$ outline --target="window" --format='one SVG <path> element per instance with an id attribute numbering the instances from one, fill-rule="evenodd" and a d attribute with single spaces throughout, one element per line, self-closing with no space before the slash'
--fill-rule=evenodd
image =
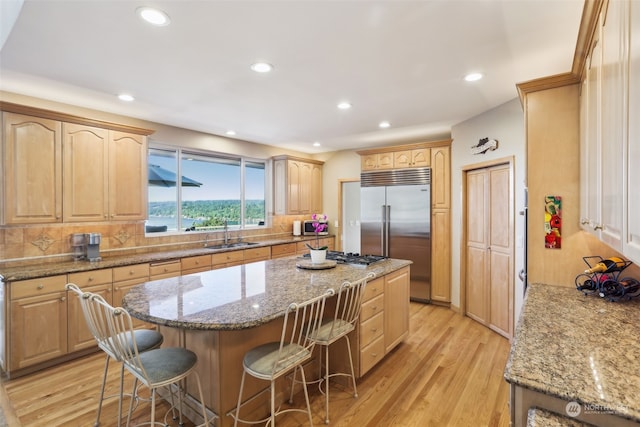
<path id="1" fill-rule="evenodd" d="M 146 226 L 147 232 L 214 230 L 224 228 L 225 221 L 230 229 L 243 229 L 264 226 L 266 214 L 265 201 L 265 162 L 204 152 L 189 151 L 177 148 L 163 148 L 158 146 L 149 148 L 148 162 L 149 166 L 148 219 Z"/>

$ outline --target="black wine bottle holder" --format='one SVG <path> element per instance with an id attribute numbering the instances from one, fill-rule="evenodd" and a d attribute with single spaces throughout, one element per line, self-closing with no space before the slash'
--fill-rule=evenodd
<path id="1" fill-rule="evenodd" d="M 623 270 L 633 263 L 624 259 L 624 265 L 620 266 L 615 265 L 606 271 L 595 273 L 582 273 L 576 276 L 575 283 L 577 289 L 587 295 L 596 295 L 611 301 L 627 300 L 635 297 L 640 296 L 640 281 L 634 278 L 628 277 L 620 277 Z M 605 260 L 599 256 L 588 256 L 582 258 L 590 269 L 600 262 Z"/>

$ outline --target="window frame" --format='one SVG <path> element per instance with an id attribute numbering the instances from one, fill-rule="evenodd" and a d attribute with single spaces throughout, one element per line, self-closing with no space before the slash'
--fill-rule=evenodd
<path id="1" fill-rule="evenodd" d="M 268 184 L 272 182 L 271 175 L 272 163 L 270 159 L 258 158 L 234 154 L 173 145 L 150 141 L 147 148 L 147 162 L 152 151 L 167 151 L 175 154 L 176 166 L 176 177 L 182 177 L 182 158 L 188 154 L 209 158 L 213 160 L 220 159 L 236 161 L 240 161 L 240 207 L 241 211 L 240 224 L 228 229 L 237 231 L 260 230 L 272 227 L 271 202 L 272 186 Z M 246 171 L 247 163 L 264 164 L 264 194 L 265 214 L 264 225 L 259 225 L 247 227 L 245 223 L 246 196 Z M 217 228 L 213 228 L 189 231 L 185 230 L 181 223 L 182 211 L 182 186 L 177 185 L 176 196 L 176 215 L 178 219 L 177 229 L 160 232 L 147 232 L 145 227 L 145 237 L 182 236 L 186 235 L 215 233 L 224 231 Z M 149 185 L 146 181 L 147 206 L 148 205 Z M 145 226 L 149 218 L 148 211 Z"/>

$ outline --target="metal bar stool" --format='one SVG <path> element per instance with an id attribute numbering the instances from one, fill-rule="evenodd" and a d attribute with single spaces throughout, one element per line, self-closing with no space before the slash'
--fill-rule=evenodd
<path id="1" fill-rule="evenodd" d="M 358 320 L 367 281 L 375 277 L 375 273 L 369 273 L 365 278 L 355 282 L 344 282 L 341 286 L 337 298 L 334 315 L 324 319 L 321 326 L 316 334 L 310 336 L 310 339 L 320 346 L 324 347 L 324 378 L 322 374 L 322 359 L 320 363 L 320 379 L 314 382 L 318 382 L 320 391 L 325 395 L 325 423 L 329 425 L 329 378 L 335 376 L 350 376 L 352 380 L 354 398 L 358 397 L 351 348 L 348 334 L 355 329 L 355 325 Z M 347 343 L 347 347 L 350 365 L 351 373 L 330 373 L 329 362 L 329 346 L 344 336 Z M 324 382 L 324 393 L 321 387 Z"/>
<path id="2" fill-rule="evenodd" d="M 91 316 L 91 312 L 88 305 L 93 294 L 89 292 L 84 292 L 76 285 L 69 282 L 66 286 L 66 290 L 76 293 L 79 299 L 85 320 L 90 331 L 97 343 L 99 348 L 106 353 L 105 364 L 96 419 L 94 426 L 98 427 L 100 423 L 100 419 L 103 401 L 113 396 L 104 397 L 106 383 L 110 359 L 112 359 L 118 362 L 123 362 L 112 350 L 110 346 L 105 345 L 103 337 L 108 333 L 108 325 L 97 323 L 101 320 Z M 157 331 L 144 329 L 135 331 L 133 337 L 133 341 L 141 353 L 152 349 L 159 348 L 163 341 L 163 336 Z M 124 374 L 124 364 L 121 364 L 120 381 L 120 388 L 118 410 L 118 426 L 120 426 L 122 415 L 123 382 Z M 132 395 L 132 400 L 134 399 L 134 395 Z"/>
<path id="3" fill-rule="evenodd" d="M 103 337 L 104 344 L 112 350 L 122 362 L 124 366 L 135 378 L 133 388 L 135 392 L 139 382 L 150 389 L 151 395 L 151 421 L 144 424 L 165 426 L 167 424 L 155 421 L 155 402 L 158 388 L 168 386 L 173 400 L 173 384 L 178 388 L 179 414 L 179 424 L 183 426 L 182 413 L 182 406 L 183 394 L 179 384 L 190 375 L 195 378 L 202 410 L 203 426 L 209 426 L 207 410 L 204 402 L 201 384 L 198 374 L 194 369 L 197 363 L 197 357 L 195 353 L 187 349 L 178 347 L 154 349 L 141 353 L 138 348 L 134 339 L 135 330 L 129 313 L 121 307 L 112 307 L 101 296 L 93 294 L 90 299 L 89 307 L 94 318 L 105 319 L 110 335 Z M 128 427 L 133 409 L 133 400 L 131 400 L 127 422 Z"/>
<path id="4" fill-rule="evenodd" d="M 316 334 L 321 323 L 324 311 L 326 298 L 334 294 L 334 291 L 330 289 L 324 294 L 301 303 L 291 303 L 285 313 L 280 341 L 261 345 L 246 352 L 243 361 L 243 371 L 238 398 L 238 403 L 234 411 L 230 411 L 227 415 L 234 417 L 234 427 L 240 422 L 248 424 L 255 424 L 267 422 L 271 427 L 275 427 L 276 416 L 283 413 L 295 411 L 308 413 L 309 425 L 313 425 L 312 417 L 304 372 L 302 364 L 312 357 L 315 342 L 309 338 Z M 275 408 L 275 383 L 277 379 L 290 372 L 300 369 L 301 373 L 306 403 L 306 410 L 293 408 L 280 410 Z M 240 407 L 249 402 L 263 392 L 270 389 L 270 416 L 264 419 L 256 421 L 247 421 L 239 417 Z M 262 380 L 270 381 L 270 387 L 265 389 L 257 395 L 243 403 L 242 398 L 246 374 Z"/>

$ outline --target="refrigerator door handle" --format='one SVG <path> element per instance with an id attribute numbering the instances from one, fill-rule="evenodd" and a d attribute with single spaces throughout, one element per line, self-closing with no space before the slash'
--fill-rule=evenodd
<path id="1" fill-rule="evenodd" d="M 386 205 L 382 205 L 381 207 L 382 211 L 381 215 L 382 221 L 382 225 L 380 229 L 381 234 L 380 237 L 380 241 L 381 245 L 382 253 L 381 255 L 386 256 L 387 238 L 388 237 L 387 232 L 387 226 Z"/>
<path id="2" fill-rule="evenodd" d="M 389 205 L 385 205 L 384 225 L 384 229 L 385 237 L 383 249 L 384 253 L 384 256 L 391 256 L 389 255 L 389 251 L 390 229 L 389 231 L 391 218 L 390 217 L 390 210 L 391 206 Z"/>

